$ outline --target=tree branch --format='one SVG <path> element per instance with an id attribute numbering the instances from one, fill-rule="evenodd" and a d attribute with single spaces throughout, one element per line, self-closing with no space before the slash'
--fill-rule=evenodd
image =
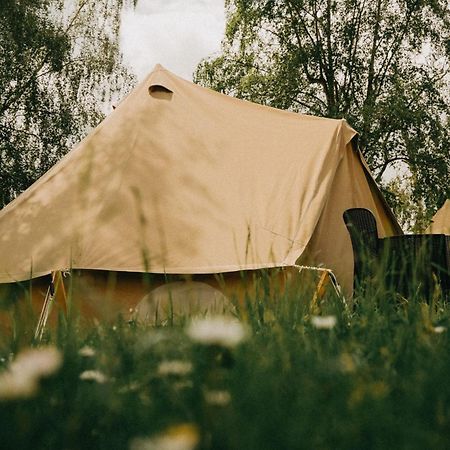
<path id="1" fill-rule="evenodd" d="M 376 14 L 374 24 L 372 46 L 370 54 L 369 66 L 367 83 L 366 96 L 364 103 L 366 105 L 372 105 L 374 100 L 374 87 L 375 67 L 375 63 L 378 41 L 379 37 L 381 9 L 382 0 L 377 0 L 376 10 Z"/>

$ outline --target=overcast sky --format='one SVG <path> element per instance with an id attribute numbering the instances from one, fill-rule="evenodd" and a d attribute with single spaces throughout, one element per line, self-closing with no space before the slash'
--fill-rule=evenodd
<path id="1" fill-rule="evenodd" d="M 188 80 L 192 80 L 193 71 L 202 58 L 219 51 L 225 28 L 224 0 L 139 0 L 138 5 L 134 10 L 126 10 L 123 15 L 121 34 L 121 47 L 126 63 L 131 65 L 140 80 L 149 73 L 158 62 L 171 71 Z"/>

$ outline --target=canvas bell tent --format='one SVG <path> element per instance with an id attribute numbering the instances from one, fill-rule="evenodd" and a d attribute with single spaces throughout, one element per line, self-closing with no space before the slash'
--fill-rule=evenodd
<path id="1" fill-rule="evenodd" d="M 93 280 L 110 272 L 121 274 L 121 292 L 129 292 L 139 273 L 180 274 L 213 274 L 274 267 L 290 267 L 297 263 L 326 267 L 334 271 L 339 282 L 348 293 L 352 289 L 353 261 L 351 242 L 342 218 L 343 211 L 352 207 L 366 207 L 374 213 L 382 236 L 401 232 L 354 143 L 356 133 L 345 121 L 320 118 L 283 111 L 232 98 L 183 80 L 159 65 L 117 107 L 109 116 L 76 147 L 34 184 L 0 212 L 0 283 L 11 283 L 47 275 L 53 271 L 75 269 L 83 270 Z"/>
<path id="2" fill-rule="evenodd" d="M 429 226 L 426 231 L 427 233 L 438 234 L 443 234 L 450 235 L 450 199 L 447 199 L 444 204 L 436 213 L 433 217 Z"/>

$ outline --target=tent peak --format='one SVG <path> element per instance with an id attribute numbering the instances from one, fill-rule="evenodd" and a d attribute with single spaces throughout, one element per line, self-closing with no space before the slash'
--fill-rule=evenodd
<path id="1" fill-rule="evenodd" d="M 171 93 L 174 92 L 174 87 L 173 83 L 170 78 L 171 78 L 171 72 L 166 69 L 160 64 L 156 64 L 154 68 L 150 74 L 147 80 L 148 89 L 151 94 L 153 91 L 162 89 L 163 90 Z"/>
<path id="2" fill-rule="evenodd" d="M 154 67 L 152 71 L 152 73 L 155 72 L 163 70 L 168 70 L 166 69 L 159 63 L 157 63 Z"/>

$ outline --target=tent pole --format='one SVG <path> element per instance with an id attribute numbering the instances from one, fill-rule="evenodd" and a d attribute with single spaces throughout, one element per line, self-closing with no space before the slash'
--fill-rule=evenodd
<path id="1" fill-rule="evenodd" d="M 51 273 L 51 281 L 46 294 L 42 308 L 37 326 L 35 332 L 34 339 L 40 341 L 42 340 L 43 334 L 54 302 L 57 298 L 56 295 L 59 289 L 61 289 L 62 295 L 62 304 L 65 316 L 67 316 L 67 300 L 66 293 L 63 280 L 62 271 L 55 271 Z"/>
<path id="2" fill-rule="evenodd" d="M 325 292 L 324 288 L 328 283 L 330 281 L 337 295 L 342 301 L 347 308 L 347 302 L 343 294 L 340 286 L 334 274 L 330 269 L 312 266 L 297 265 L 293 265 L 293 267 L 297 268 L 300 272 L 305 269 L 320 272 L 321 274 L 319 281 L 316 286 L 312 301 L 312 307 L 314 307 L 318 300 L 322 298 Z"/>

